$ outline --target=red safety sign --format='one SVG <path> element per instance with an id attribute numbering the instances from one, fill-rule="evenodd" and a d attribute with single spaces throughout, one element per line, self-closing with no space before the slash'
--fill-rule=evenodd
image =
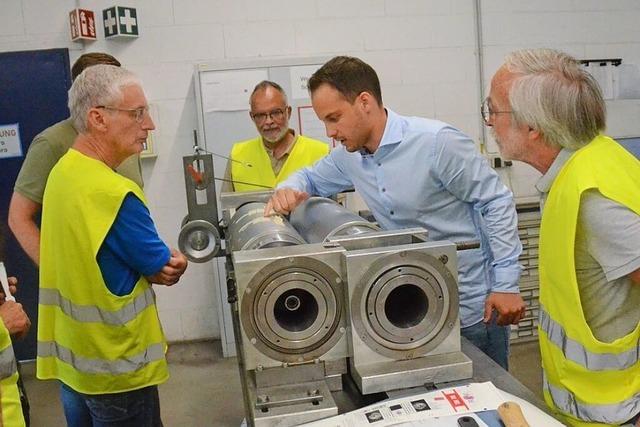
<path id="1" fill-rule="evenodd" d="M 93 11 L 85 9 L 75 9 L 69 12 L 71 36 L 72 41 L 81 40 L 96 40 L 95 16 Z"/>

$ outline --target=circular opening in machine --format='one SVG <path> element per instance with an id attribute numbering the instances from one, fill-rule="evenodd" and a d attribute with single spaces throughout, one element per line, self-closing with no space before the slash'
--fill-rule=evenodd
<path id="1" fill-rule="evenodd" d="M 284 329 L 291 332 L 297 332 L 302 331 L 310 327 L 315 321 L 319 312 L 317 302 L 312 294 L 305 290 L 297 288 L 289 290 L 280 295 L 274 306 L 274 317 L 278 324 Z"/>
<path id="2" fill-rule="evenodd" d="M 387 318 L 395 327 L 402 328 L 408 328 L 416 326 L 423 320 L 427 313 L 428 309 L 428 300 L 423 290 L 417 286 L 410 284 L 406 284 L 397 287 L 390 292 L 385 302 L 385 314 Z"/>
<path id="3" fill-rule="evenodd" d="M 295 311 L 299 309 L 301 304 L 301 302 L 299 298 L 295 295 L 290 295 L 285 298 L 284 302 L 285 308 L 291 311 Z"/>

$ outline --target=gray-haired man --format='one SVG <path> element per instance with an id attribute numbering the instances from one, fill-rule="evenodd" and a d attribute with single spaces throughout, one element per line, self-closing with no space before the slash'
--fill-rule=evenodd
<path id="1" fill-rule="evenodd" d="M 544 174 L 536 186 L 542 195 L 543 212 L 540 241 L 540 342 L 544 374 L 544 393 L 547 403 L 562 414 L 568 424 L 576 426 L 635 423 L 640 412 L 640 359 L 638 349 L 640 332 L 640 162 L 616 142 L 600 133 L 605 127 L 605 106 L 598 84 L 573 57 L 555 50 L 538 49 L 513 52 L 492 79 L 490 94 L 483 107 L 483 115 L 505 157 L 526 162 Z"/>
<path id="2" fill-rule="evenodd" d="M 140 81 L 132 72 L 110 65 L 96 65 L 86 69 L 74 82 L 69 92 L 69 107 L 78 135 L 74 144 L 51 171 L 44 194 L 41 241 L 37 374 L 39 379 L 58 379 L 61 383 L 61 396 L 68 424 L 72 426 L 99 425 L 161 426 L 157 385 L 167 380 L 168 374 L 165 356 L 166 344 L 159 319 L 151 282 L 171 286 L 177 282 L 187 267 L 185 256 L 167 247 L 158 235 L 140 188 L 136 183 L 116 173 L 114 169 L 128 157 L 141 151 L 148 134 L 154 127 Z"/>

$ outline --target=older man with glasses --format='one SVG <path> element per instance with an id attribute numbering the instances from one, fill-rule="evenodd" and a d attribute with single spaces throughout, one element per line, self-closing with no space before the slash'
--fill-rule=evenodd
<path id="1" fill-rule="evenodd" d="M 58 379 L 61 384 L 61 398 L 68 426 L 162 426 L 157 386 L 167 380 L 166 343 L 157 312 L 152 283 L 170 286 L 177 282 L 187 267 L 185 255 L 168 248 L 158 235 L 140 187 L 134 182 L 116 173 L 115 168 L 130 156 L 141 152 L 149 131 L 155 128 L 141 84 L 137 77 L 125 69 L 109 65 L 96 65 L 81 72 L 69 90 L 69 107 L 74 126 L 79 133 L 74 144 L 52 169 L 45 189 L 42 220 L 38 324 L 37 375 L 38 379 Z"/>
<path id="2" fill-rule="evenodd" d="M 46 182 L 51 169 L 73 144 L 78 133 L 74 127 L 71 119 L 67 118 L 49 127 L 36 136 L 30 146 L 15 183 L 8 214 L 8 224 L 22 248 L 35 264 L 39 264 L 40 232 L 36 217 L 42 208 L 43 196 Z M 92 52 L 81 55 L 72 67 L 71 72 L 73 81 L 86 68 L 99 64 L 104 64 L 120 66 L 120 62 L 110 54 L 96 52 Z M 139 155 L 135 154 L 121 163 L 116 169 L 118 173 L 132 180 L 142 187 L 143 183 Z"/>
<path id="3" fill-rule="evenodd" d="M 596 80 L 570 55 L 553 49 L 526 49 L 510 53 L 492 79 L 490 94 L 483 113 L 504 158 L 525 162 L 543 174 L 535 185 L 540 193 L 542 214 L 539 251 L 540 288 L 539 337 L 543 371 L 543 394 L 548 405 L 561 414 L 565 423 L 571 426 L 640 425 L 640 280 L 640 162 L 620 144 L 603 134 L 606 124 L 606 105 Z"/>
<path id="4" fill-rule="evenodd" d="M 283 181 L 292 173 L 306 166 L 310 166 L 328 153 L 329 148 L 326 143 L 300 135 L 296 135 L 294 130 L 289 127 L 291 108 L 287 102 L 287 97 L 281 86 L 272 81 L 261 81 L 254 89 L 250 97 L 250 115 L 260 135 L 256 138 L 234 144 L 225 174 L 222 192 L 241 191 L 256 191 L 266 188 L 271 188 Z"/>

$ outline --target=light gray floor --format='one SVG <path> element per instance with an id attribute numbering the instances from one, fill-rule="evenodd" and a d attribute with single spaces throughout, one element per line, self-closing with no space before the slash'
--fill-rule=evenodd
<path id="1" fill-rule="evenodd" d="M 244 416 L 243 403 L 236 358 L 223 359 L 219 341 L 171 345 L 168 355 L 171 376 L 168 382 L 159 387 L 163 422 L 165 426 L 239 426 Z M 52 427 L 65 425 L 59 397 L 57 381 L 39 381 L 34 378 L 34 364 L 23 366 L 23 377 L 31 405 L 32 427 Z M 528 343 L 511 345 L 510 370 L 514 376 L 540 396 L 542 382 L 539 351 L 536 341 Z"/>

